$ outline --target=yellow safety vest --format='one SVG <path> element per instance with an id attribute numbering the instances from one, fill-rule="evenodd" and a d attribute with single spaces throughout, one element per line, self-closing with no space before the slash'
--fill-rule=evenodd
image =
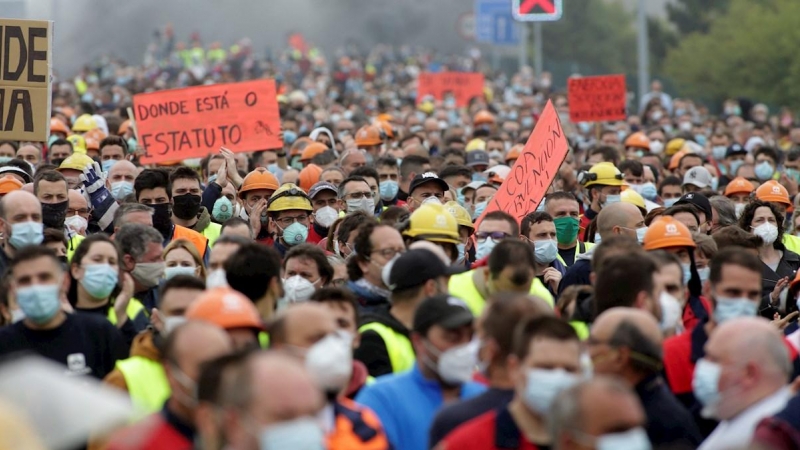
<path id="1" fill-rule="evenodd" d="M 465 302 L 475 317 L 480 316 L 484 310 L 486 301 L 478 290 L 473 280 L 474 269 L 463 273 L 451 276 L 449 281 L 448 288 L 450 295 L 460 298 Z M 531 295 L 539 297 L 546 301 L 551 307 L 554 306 L 554 300 L 548 289 L 544 285 L 538 278 L 534 277 L 530 292 Z"/>
<path id="2" fill-rule="evenodd" d="M 407 337 L 385 325 L 378 322 L 374 322 L 363 325 L 359 329 L 359 333 L 363 333 L 367 331 L 373 331 L 377 333 L 384 342 L 388 353 L 393 373 L 403 372 L 412 369 L 416 360 L 416 356 L 410 341 Z"/>
<path id="3" fill-rule="evenodd" d="M 584 254 L 590 250 L 590 249 L 596 245 L 596 244 L 589 242 L 584 242 L 578 241 L 577 246 L 576 252 L 574 254 L 572 263 L 574 264 L 575 261 L 577 261 L 578 256 Z M 562 258 L 560 254 L 557 254 L 557 258 L 562 264 L 567 265 L 563 258 Z"/>
<path id="4" fill-rule="evenodd" d="M 148 413 L 153 413 L 159 411 L 171 394 L 171 390 L 162 363 L 140 356 L 133 356 L 116 362 L 116 368 L 123 374 L 132 402 Z"/>
<path id="5" fill-rule="evenodd" d="M 129 320 L 133 320 L 140 312 L 144 310 L 143 304 L 138 300 L 132 297 L 126 308 L 126 312 L 128 316 Z M 117 317 L 115 311 L 113 307 L 109 307 L 107 316 L 109 321 L 114 325 L 118 324 L 117 323 Z"/>
<path id="6" fill-rule="evenodd" d="M 783 237 L 782 242 L 786 249 L 795 253 L 800 254 L 800 237 L 788 234 L 784 234 Z"/>
<path id="7" fill-rule="evenodd" d="M 590 331 L 588 326 L 585 322 L 579 321 L 569 321 L 569 323 L 573 328 L 581 341 L 585 341 L 589 337 Z"/>
<path id="8" fill-rule="evenodd" d="M 209 248 L 212 247 L 220 235 L 221 231 L 221 225 L 216 223 L 211 222 L 202 232 L 201 234 L 208 240 L 208 244 Z"/>
<path id="9" fill-rule="evenodd" d="M 268 349 L 269 347 L 270 341 L 270 337 L 268 333 L 262 331 L 258 333 L 258 337 L 259 343 L 261 349 Z"/>
<path id="10" fill-rule="evenodd" d="M 66 252 L 68 262 L 71 262 L 73 256 L 75 251 L 85 237 L 81 235 L 76 234 L 70 238 L 67 245 Z"/>

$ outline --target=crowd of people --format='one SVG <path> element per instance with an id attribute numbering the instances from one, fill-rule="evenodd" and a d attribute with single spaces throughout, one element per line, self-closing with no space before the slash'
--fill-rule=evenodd
<path id="1" fill-rule="evenodd" d="M 772 114 L 766 106 L 741 99 L 726 101 L 719 116 L 690 100 L 670 97 L 658 82 L 624 122 L 570 123 L 567 96 L 553 89 L 550 76 L 524 69 L 510 77 L 490 71 L 476 55 L 447 58 L 412 48 L 343 49 L 332 58 L 294 35 L 284 53 L 259 58 L 245 40 L 227 50 L 217 43 L 204 48 L 198 35 L 182 45 L 168 27 L 137 67 L 106 59 L 89 66 L 71 82 L 54 83 L 49 142 L 0 142 L 0 356 L 29 352 L 64 365 L 64 376 L 92 377 L 128 396 L 138 412 L 136 420 L 86 436 L 85 447 L 95 449 L 529 449 L 800 449 L 800 396 L 792 382 L 800 373 L 800 273 L 800 124 L 787 109 Z M 244 153 L 222 148 L 201 159 L 142 165 L 135 124 L 126 112 L 134 93 L 200 84 L 230 82 L 262 77 L 278 81 L 283 146 Z M 547 101 L 557 110 L 571 147 L 542 200 L 521 221 L 489 204 L 507 179 Z M 453 98 L 416 100 L 416 76 L 432 68 L 487 71 L 485 94 L 460 107 Z"/>

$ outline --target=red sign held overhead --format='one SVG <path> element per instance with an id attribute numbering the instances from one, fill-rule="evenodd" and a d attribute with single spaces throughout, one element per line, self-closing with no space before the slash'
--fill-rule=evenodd
<path id="1" fill-rule="evenodd" d="M 576 77 L 568 79 L 568 97 L 570 120 L 574 122 L 592 122 L 626 120 L 626 83 L 624 75 L 606 75 L 608 76 Z"/>
<path id="2" fill-rule="evenodd" d="M 515 19 L 519 21 L 554 21 L 560 19 L 562 14 L 562 0 L 513 0 L 513 7 L 512 12 Z"/>
<path id="3" fill-rule="evenodd" d="M 426 72 L 420 74 L 418 79 L 417 96 L 417 103 L 421 102 L 424 97 L 429 95 L 440 101 L 444 100 L 447 95 L 452 95 L 455 100 L 458 107 L 463 107 L 468 106 L 473 97 L 483 97 L 484 81 L 484 77 L 482 73 L 461 72 L 448 72 L 432 73 Z"/>

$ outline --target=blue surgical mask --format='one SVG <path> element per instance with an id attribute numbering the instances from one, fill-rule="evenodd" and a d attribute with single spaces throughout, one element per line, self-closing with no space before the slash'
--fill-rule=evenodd
<path id="1" fill-rule="evenodd" d="M 111 192 L 113 197 L 118 200 L 122 200 L 123 199 L 134 192 L 134 188 L 133 183 L 126 181 L 120 181 L 111 183 Z"/>
<path id="2" fill-rule="evenodd" d="M 11 235 L 8 242 L 13 247 L 18 250 L 30 245 L 39 245 L 43 240 L 43 223 L 32 222 L 26 222 L 16 223 L 11 225 Z"/>
<path id="3" fill-rule="evenodd" d="M 295 222 L 283 229 L 283 240 L 287 245 L 292 246 L 307 242 L 306 241 L 308 236 L 308 227 L 298 222 Z"/>
<path id="4" fill-rule="evenodd" d="M 734 160 L 729 163 L 730 170 L 728 175 L 732 177 L 735 177 L 738 170 L 745 161 L 741 160 Z"/>
<path id="5" fill-rule="evenodd" d="M 596 232 L 594 236 L 594 243 L 596 244 L 600 244 L 601 242 L 601 236 L 600 234 Z"/>
<path id="6" fill-rule="evenodd" d="M 636 229 L 637 241 L 641 244 L 643 243 L 645 235 L 648 229 L 649 228 L 645 226 Z"/>
<path id="7" fill-rule="evenodd" d="M 315 419 L 308 417 L 291 420 L 271 425 L 265 428 L 260 432 L 259 441 L 261 450 L 301 449 L 306 450 L 323 450 L 326 448 L 325 443 L 325 437 L 321 428 Z"/>
<path id="8" fill-rule="evenodd" d="M 458 258 L 456 262 L 458 264 L 463 264 L 466 258 L 466 244 L 462 243 L 458 243 L 460 244 L 457 244 L 457 250 Z"/>
<path id="9" fill-rule="evenodd" d="M 573 386 L 580 381 L 578 376 L 561 369 L 552 370 L 548 369 L 529 369 L 526 374 L 526 384 L 523 399 L 526 406 L 540 415 L 545 416 L 547 415 L 555 398 L 560 392 Z"/>
<path id="10" fill-rule="evenodd" d="M 474 205 L 474 210 L 472 216 L 473 220 L 475 220 L 481 216 L 485 210 L 488 205 L 488 201 L 484 201 Z"/>
<path id="11" fill-rule="evenodd" d="M 682 263 L 681 265 L 683 274 L 683 284 L 687 284 L 691 278 L 691 265 Z"/>
<path id="12" fill-rule="evenodd" d="M 126 141 L 128 145 L 127 153 L 128 152 L 130 154 L 135 153 L 138 147 L 137 142 L 135 138 L 131 137 Z"/>
<path id="13" fill-rule="evenodd" d="M 380 195 L 381 199 L 385 201 L 389 201 L 393 200 L 396 196 L 399 190 L 399 186 L 397 181 L 391 180 L 381 181 L 379 185 Z"/>
<path id="14" fill-rule="evenodd" d="M 6 156 L 0 156 L 0 164 L 4 164 L 10 161 L 11 161 L 12 157 Z"/>
<path id="15" fill-rule="evenodd" d="M 657 197 L 657 189 L 654 183 L 650 182 L 645 182 L 647 183 L 642 184 L 639 190 L 640 195 L 645 199 L 651 201 L 655 201 Z"/>
<path id="16" fill-rule="evenodd" d="M 705 146 L 707 141 L 707 139 L 705 135 L 701 134 L 696 134 L 698 135 L 694 135 L 695 142 L 700 145 L 703 146 Z"/>
<path id="17" fill-rule="evenodd" d="M 28 319 L 37 324 L 43 324 L 49 321 L 56 315 L 60 308 L 59 289 L 59 284 L 47 284 L 43 285 L 34 285 L 22 287 L 16 289 L 16 299 L 19 307 Z"/>
<path id="18" fill-rule="evenodd" d="M 647 434 L 643 428 L 637 427 L 624 432 L 604 434 L 598 437 L 595 446 L 597 450 L 618 450 L 622 449 L 631 450 L 651 450 L 652 447 Z"/>
<path id="19" fill-rule="evenodd" d="M 536 262 L 540 264 L 550 264 L 555 260 L 558 254 L 557 241 L 548 239 L 549 240 L 544 240 L 534 241 L 535 257 Z"/>
<path id="20" fill-rule="evenodd" d="M 212 215 L 216 220 L 220 222 L 224 222 L 233 217 L 233 206 L 230 200 L 227 197 L 223 196 L 215 201 L 212 211 Z"/>
<path id="21" fill-rule="evenodd" d="M 102 168 L 103 172 L 107 174 L 115 163 L 118 161 L 116 160 L 110 159 L 102 162 Z"/>
<path id="22" fill-rule="evenodd" d="M 472 181 L 476 181 L 485 182 L 487 181 L 487 178 L 481 173 L 477 172 L 472 174 Z"/>
<path id="23" fill-rule="evenodd" d="M 710 275 L 710 269 L 709 267 L 705 267 L 703 268 L 699 268 L 697 269 L 701 282 L 703 282 L 707 281 Z"/>
<path id="24" fill-rule="evenodd" d="M 664 207 L 668 208 L 673 206 L 679 199 L 680 198 L 671 198 L 667 199 L 663 199 Z"/>
<path id="25" fill-rule="evenodd" d="M 606 200 L 602 206 L 607 206 L 621 201 L 621 195 L 606 195 Z"/>
<path id="26" fill-rule="evenodd" d="M 84 276 L 79 282 L 90 296 L 96 299 L 103 300 L 107 298 L 118 284 L 119 271 L 108 264 L 93 264 L 84 266 Z"/>
<path id="27" fill-rule="evenodd" d="M 766 161 L 762 161 L 755 166 L 755 174 L 757 178 L 761 181 L 766 181 L 772 178 L 774 172 L 774 168 L 770 163 Z"/>
<path id="28" fill-rule="evenodd" d="M 729 320 L 744 317 L 755 317 L 758 312 L 758 303 L 746 298 L 738 298 L 716 297 L 716 305 L 714 311 L 714 320 L 717 324 L 721 324 Z"/>
<path id="29" fill-rule="evenodd" d="M 796 182 L 800 183 L 800 170 L 795 169 L 791 168 L 787 168 L 786 167 L 785 172 L 788 177 Z"/>
<path id="30" fill-rule="evenodd" d="M 724 159 L 727 149 L 725 146 L 715 146 L 710 150 L 712 150 L 712 154 L 713 158 L 717 161 L 721 161 Z"/>
<path id="31" fill-rule="evenodd" d="M 178 266 L 174 266 L 172 267 L 166 267 L 164 274 L 165 279 L 168 280 L 172 278 L 177 275 L 183 275 L 196 276 L 196 267 Z"/>
<path id="32" fill-rule="evenodd" d="M 480 260 L 489 255 L 496 245 L 497 241 L 490 237 L 488 237 L 485 241 L 477 243 L 476 254 L 476 260 Z"/>
<path id="33" fill-rule="evenodd" d="M 701 404 L 706 408 L 713 409 L 715 405 L 719 402 L 720 394 L 718 385 L 722 370 L 721 366 L 717 363 L 706 360 L 704 357 L 697 361 L 693 375 L 692 386 L 694 395 Z"/>
<path id="34" fill-rule="evenodd" d="M 283 133 L 284 144 L 288 145 L 292 145 L 296 140 L 297 139 L 297 135 L 298 134 L 293 131 L 289 130 L 285 130 Z"/>

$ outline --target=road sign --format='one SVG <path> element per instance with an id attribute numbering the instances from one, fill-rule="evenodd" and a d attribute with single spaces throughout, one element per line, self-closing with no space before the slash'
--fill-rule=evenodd
<path id="1" fill-rule="evenodd" d="M 549 21 L 555 21 L 560 19 L 563 11 L 562 4 L 562 0 L 513 0 L 512 12 L 515 20 L 530 22 Z"/>
<path id="2" fill-rule="evenodd" d="M 478 42 L 489 43 L 496 45 L 517 45 L 519 42 L 519 30 L 513 18 L 511 8 L 511 0 L 476 0 L 475 6 L 476 18 L 476 39 Z"/>
<path id="3" fill-rule="evenodd" d="M 468 12 L 460 15 L 457 22 L 457 28 L 458 32 L 462 39 L 470 41 L 475 41 L 476 37 L 476 18 L 474 12 Z"/>

